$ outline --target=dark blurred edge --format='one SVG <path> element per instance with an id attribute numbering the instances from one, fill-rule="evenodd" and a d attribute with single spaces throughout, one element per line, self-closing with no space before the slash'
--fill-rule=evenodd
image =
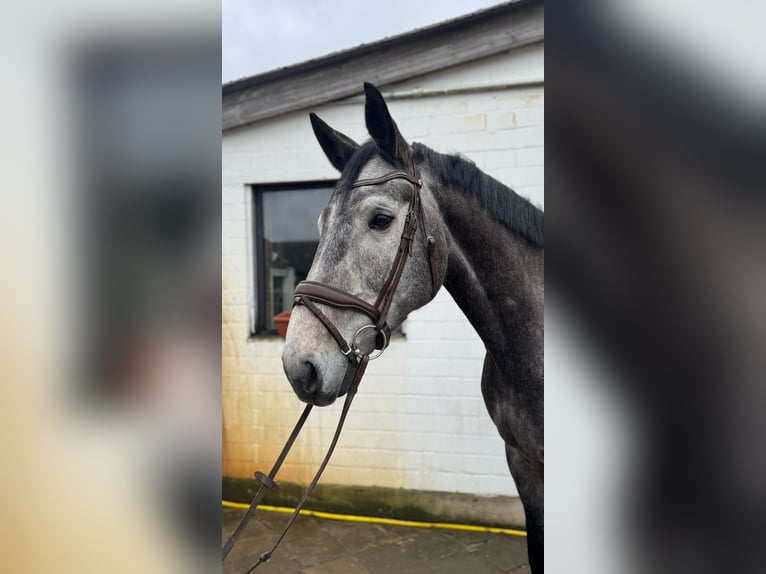
<path id="1" fill-rule="evenodd" d="M 195 36 L 186 31 L 176 39 L 168 35 L 87 40 L 74 51 L 77 156 L 81 185 L 81 238 L 92 286 L 84 295 L 93 310 L 85 352 L 87 376 L 87 397 L 125 397 L 131 390 L 122 388 L 134 342 L 140 341 L 166 323 L 187 322 L 209 333 L 219 332 L 220 270 L 220 36 L 201 31 Z"/>
<path id="2" fill-rule="evenodd" d="M 157 436 L 147 448 L 154 463 L 148 476 L 149 493 L 163 522 L 168 522 L 204 558 L 220 553 L 220 335 L 221 267 L 220 131 L 221 39 L 217 21 L 215 27 L 170 29 L 82 38 L 73 46 L 70 72 L 74 119 L 73 154 L 78 174 L 79 259 L 79 307 L 85 310 L 73 403 L 89 412 L 134 413 L 137 423 L 156 425 Z M 203 417 L 182 411 L 190 404 L 196 407 L 200 401 L 210 400 Z M 205 373 L 201 382 L 183 379 L 183 369 Z M 187 356 L 195 356 L 203 369 L 181 364 Z M 189 426 L 188 418 L 198 416 L 197 428 Z"/>
<path id="3" fill-rule="evenodd" d="M 549 2 L 546 10 L 547 108 L 546 159 L 549 292 L 561 296 L 604 358 L 618 368 L 623 395 L 641 419 L 650 457 L 642 462 L 626 518 L 633 530 L 642 563 L 625 564 L 639 572 L 766 572 L 766 465 L 762 443 L 766 424 L 763 395 L 766 274 L 766 135 L 764 114 L 738 106 L 726 88 L 696 74 L 686 61 L 614 28 L 596 2 Z M 556 485 L 557 477 L 548 477 L 548 486 Z"/>

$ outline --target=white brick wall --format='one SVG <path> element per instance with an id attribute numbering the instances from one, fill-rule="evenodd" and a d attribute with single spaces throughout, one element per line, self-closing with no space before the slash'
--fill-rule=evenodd
<path id="1" fill-rule="evenodd" d="M 409 315 L 405 337 L 396 338 L 382 358 L 370 365 L 335 454 L 322 480 L 326 483 L 387 486 L 484 494 L 512 494 L 516 491 L 505 464 L 504 447 L 485 410 L 479 389 L 484 346 L 444 289 L 431 304 Z M 333 178 L 337 176 L 313 138 L 306 110 L 223 133 L 223 403 L 224 475 L 250 477 L 254 469 L 268 470 L 302 408 L 281 371 L 281 339 L 264 337 L 248 340 L 252 291 L 251 239 L 248 184 Z M 391 87 L 390 91 L 402 93 L 414 90 L 472 88 L 490 84 L 496 89 L 459 94 L 393 99 L 388 104 L 405 138 L 425 144 L 440 152 L 462 152 L 483 170 L 543 206 L 543 87 L 527 83 L 542 80 L 542 44 L 464 66 L 454 68 Z M 341 403 L 315 412 L 279 475 L 284 480 L 309 481 L 329 443 Z M 314 110 L 329 124 L 361 142 L 366 139 L 361 98 L 354 98 Z M 525 86 L 496 87 L 525 81 Z"/>

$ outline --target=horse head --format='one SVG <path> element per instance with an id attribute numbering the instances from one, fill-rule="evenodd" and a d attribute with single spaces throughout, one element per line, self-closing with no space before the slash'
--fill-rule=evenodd
<path id="1" fill-rule="evenodd" d="M 429 302 L 443 282 L 447 266 L 447 231 L 432 191 L 438 183 L 432 178 L 427 165 L 417 165 L 411 148 L 399 131 L 380 92 L 371 84 L 365 83 L 365 121 L 371 140 L 361 145 L 332 128 L 312 113 L 311 123 L 319 144 L 330 162 L 341 174 L 328 205 L 322 212 L 318 221 L 320 240 L 307 280 L 351 295 L 372 306 L 376 304 L 389 279 L 404 241 L 402 237 L 411 218 L 417 216 L 417 227 L 402 257 L 407 260 L 385 313 L 387 326 L 391 331 L 401 324 L 410 312 Z M 282 359 L 285 372 L 296 394 L 302 401 L 322 406 L 330 404 L 347 391 L 354 372 L 354 363 L 339 350 L 339 343 L 313 312 L 301 305 L 296 305 L 291 316 Z M 337 330 L 339 335 L 356 349 L 358 356 L 370 354 L 381 343 L 379 329 L 362 328 L 371 324 L 371 317 L 353 307 L 340 307 L 317 302 L 316 305 Z M 413 194 L 418 194 L 416 213 L 412 213 Z"/>

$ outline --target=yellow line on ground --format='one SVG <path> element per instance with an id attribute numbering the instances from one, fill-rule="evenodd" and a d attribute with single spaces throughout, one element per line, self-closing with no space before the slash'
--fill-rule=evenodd
<path id="1" fill-rule="evenodd" d="M 451 523 L 433 523 L 364 516 L 347 515 L 302 509 L 299 514 L 303 515 L 332 520 L 362 523 L 404 526 L 419 528 L 433 528 L 501 534 L 523 537 L 528 536 L 525 531 L 510 529 Z M 288 507 L 281 507 L 265 505 L 258 505 L 258 510 L 282 513 L 293 513 L 295 509 Z M 247 509 L 249 505 L 242 503 L 231 502 L 223 500 L 221 505 L 226 508 Z"/>

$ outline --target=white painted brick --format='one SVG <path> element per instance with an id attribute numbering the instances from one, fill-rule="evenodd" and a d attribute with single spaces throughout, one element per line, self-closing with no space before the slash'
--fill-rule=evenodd
<path id="1" fill-rule="evenodd" d="M 544 166 L 539 166 L 537 167 L 531 167 L 525 168 L 526 178 L 526 183 L 533 185 L 538 185 L 542 186 L 544 183 Z"/>
<path id="2" fill-rule="evenodd" d="M 430 130 L 430 135 L 453 134 L 464 134 L 468 132 L 484 131 L 487 126 L 487 115 L 483 113 L 477 113 L 479 114 L 461 115 L 439 116 L 432 119 Z"/>
<path id="3" fill-rule="evenodd" d="M 474 152 L 470 158 L 478 167 L 490 175 L 499 179 L 494 172 L 498 170 L 514 168 L 515 162 L 515 152 L 510 149 L 502 149 L 500 150 L 485 150 Z"/>
<path id="4" fill-rule="evenodd" d="M 544 145 L 544 129 L 540 126 L 530 127 L 515 131 L 518 136 L 520 131 L 523 147 L 535 147 Z"/>
<path id="5" fill-rule="evenodd" d="M 517 113 L 517 124 L 519 127 L 530 126 L 536 126 L 542 124 L 544 117 L 544 109 L 541 105 L 537 107 L 532 107 L 520 110 Z"/>
<path id="6" fill-rule="evenodd" d="M 486 114 L 487 120 L 487 130 L 490 132 L 494 132 L 500 130 L 504 130 L 511 129 L 516 127 L 516 115 L 514 111 L 508 110 L 496 110 Z"/>
<path id="7" fill-rule="evenodd" d="M 544 166 L 544 151 L 543 147 L 533 147 L 519 150 L 515 152 L 515 156 L 516 164 L 520 166 Z"/>
<path id="8" fill-rule="evenodd" d="M 407 136 L 410 141 L 415 141 L 420 138 L 424 137 L 431 133 L 431 118 L 427 116 L 417 116 L 415 117 L 407 118 L 406 120 L 398 122 L 398 126 L 403 133 L 407 133 Z"/>
<path id="9" fill-rule="evenodd" d="M 252 170 L 252 162 L 253 158 L 251 153 L 246 151 L 234 151 L 222 153 L 222 177 L 228 180 L 240 180 Z"/>
<path id="10" fill-rule="evenodd" d="M 246 243 L 239 238 L 233 238 L 227 237 L 222 240 L 222 251 L 228 254 L 244 256 L 246 254 L 247 248 Z"/>
<path id="11" fill-rule="evenodd" d="M 227 205 L 222 207 L 222 217 L 224 221 L 229 222 L 244 221 L 246 217 L 246 213 L 244 207 L 240 205 Z"/>

